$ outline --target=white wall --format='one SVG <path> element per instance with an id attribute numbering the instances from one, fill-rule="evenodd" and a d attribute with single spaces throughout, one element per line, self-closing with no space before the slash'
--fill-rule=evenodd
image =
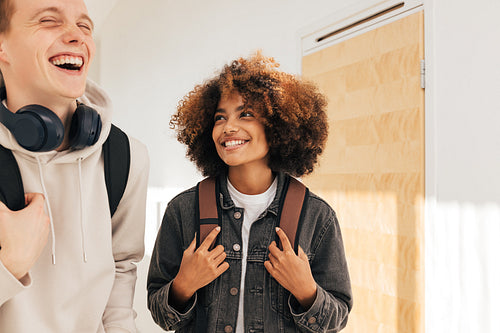
<path id="1" fill-rule="evenodd" d="M 428 88 L 426 96 L 426 152 L 427 174 L 426 255 L 426 312 L 427 332 L 499 332 L 498 315 L 500 311 L 500 261 L 498 257 L 500 250 L 500 138 L 498 127 L 500 120 L 500 22 L 498 18 L 500 3 L 495 0 L 466 1 L 435 0 L 426 2 Z"/>
<path id="2" fill-rule="evenodd" d="M 497 332 L 496 316 L 500 312 L 499 265 L 500 241 L 500 136 L 497 129 L 500 119 L 500 22 L 497 17 L 500 7 L 497 0 L 426 0 L 425 5 L 427 79 L 426 100 L 426 190 L 427 194 L 426 237 L 426 332 Z M 180 189 L 191 186 L 201 177 L 184 157 L 184 147 L 177 143 L 168 122 L 177 102 L 182 96 L 224 64 L 238 56 L 246 56 L 257 48 L 275 57 L 286 71 L 299 72 L 298 30 L 347 6 L 364 2 L 352 0 L 316 0 L 312 1 L 286 0 L 262 1 L 204 0 L 156 0 L 142 1 L 122 0 L 117 2 L 99 33 L 100 51 L 98 74 L 101 83 L 111 96 L 115 105 L 115 123 L 147 144 L 151 157 L 151 182 L 147 244 L 149 253 L 156 226 L 157 200 L 166 199 Z M 136 301 L 139 328 L 144 332 L 156 331 L 145 308 L 144 290 L 146 261 L 141 264 Z"/>

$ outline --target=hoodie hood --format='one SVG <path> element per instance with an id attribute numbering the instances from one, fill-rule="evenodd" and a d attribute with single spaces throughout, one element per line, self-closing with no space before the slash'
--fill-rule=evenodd
<path id="1" fill-rule="evenodd" d="M 0 144 L 5 147 L 20 154 L 25 158 L 35 161 L 38 160 L 44 163 L 74 163 L 78 160 L 83 160 L 100 148 L 108 136 L 111 127 L 112 111 L 112 105 L 109 97 L 96 83 L 88 79 L 84 95 L 77 100 L 95 110 L 101 115 L 102 127 L 100 136 L 97 142 L 93 145 L 80 150 L 75 150 L 69 149 L 64 151 L 34 152 L 27 150 L 20 146 L 10 131 L 4 125 L 0 123 Z M 4 84 L 0 74 L 0 86 Z"/>

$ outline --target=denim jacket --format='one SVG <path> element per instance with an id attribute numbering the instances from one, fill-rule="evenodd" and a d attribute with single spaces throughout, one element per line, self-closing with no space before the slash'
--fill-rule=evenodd
<path id="1" fill-rule="evenodd" d="M 207 332 L 233 332 L 237 321 L 239 293 L 244 292 L 244 332 L 338 332 L 346 326 L 348 314 L 352 306 L 352 296 L 350 282 L 340 229 L 335 213 L 325 201 L 311 193 L 306 201 L 302 224 L 297 236 L 299 244 L 308 256 L 313 276 L 317 284 L 317 296 L 312 306 L 306 311 L 302 309 L 298 301 L 269 274 L 264 266 L 269 254 L 268 247 L 273 240 L 277 240 L 275 229 L 279 224 L 280 197 L 288 176 L 279 172 L 276 198 L 251 226 L 249 241 L 245 282 L 245 290 L 240 291 L 241 267 L 241 227 L 244 214 L 242 209 L 235 206 L 228 192 L 226 175 L 220 176 L 220 206 L 222 214 L 221 230 L 216 242 L 223 245 L 230 268 L 207 286 L 197 291 L 184 309 L 176 309 L 169 304 L 169 288 L 179 269 L 184 250 L 188 247 L 197 231 L 197 208 L 196 188 L 192 188 L 179 194 L 168 204 L 152 255 L 148 278 L 148 307 L 156 323 L 164 329 L 179 332 L 195 332 L 196 327 Z"/>

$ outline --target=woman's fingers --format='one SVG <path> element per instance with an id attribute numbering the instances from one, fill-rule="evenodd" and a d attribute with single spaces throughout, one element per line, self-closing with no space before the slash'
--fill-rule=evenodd
<path id="1" fill-rule="evenodd" d="M 221 229 L 220 226 L 218 226 L 212 230 L 207 236 L 204 241 L 200 244 L 199 250 L 206 251 L 208 251 L 211 246 L 212 245 Z"/>

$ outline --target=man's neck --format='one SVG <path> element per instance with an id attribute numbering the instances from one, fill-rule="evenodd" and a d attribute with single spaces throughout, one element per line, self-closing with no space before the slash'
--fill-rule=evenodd
<path id="1" fill-rule="evenodd" d="M 9 90 L 7 87 L 7 96 L 6 103 L 7 107 L 11 112 L 15 112 L 26 105 L 35 104 L 41 105 L 47 108 L 56 114 L 61 120 L 65 129 L 65 135 L 62 144 L 55 150 L 59 151 L 66 150 L 69 146 L 69 135 L 68 135 L 71 123 L 72 116 L 77 107 L 77 103 L 75 99 L 65 98 L 55 98 L 33 97 L 26 93 L 17 91 Z"/>

